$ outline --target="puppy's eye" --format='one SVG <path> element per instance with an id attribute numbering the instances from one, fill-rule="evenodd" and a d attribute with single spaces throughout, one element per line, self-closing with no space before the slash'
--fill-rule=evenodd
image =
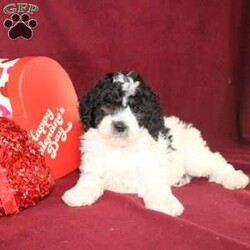
<path id="1" fill-rule="evenodd" d="M 134 107 L 133 111 L 136 113 L 138 113 L 140 111 L 139 107 Z"/>
<path id="2" fill-rule="evenodd" d="M 106 104 L 101 107 L 102 112 L 106 115 L 111 115 L 115 113 L 118 109 L 118 107 L 114 105 L 110 104 L 106 103 L 108 104 Z"/>
<path id="3" fill-rule="evenodd" d="M 112 109 L 112 105 L 110 104 L 105 104 L 104 108 L 107 109 Z"/>

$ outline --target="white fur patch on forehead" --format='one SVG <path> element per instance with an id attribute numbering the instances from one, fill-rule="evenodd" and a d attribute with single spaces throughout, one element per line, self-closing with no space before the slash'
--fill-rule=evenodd
<path id="1" fill-rule="evenodd" d="M 121 73 L 117 73 L 113 78 L 113 82 L 116 83 L 121 83 L 122 85 L 122 89 L 125 93 L 124 98 L 123 96 L 123 101 L 122 105 L 125 107 L 127 104 L 127 103 L 129 96 L 131 96 L 135 95 L 136 88 L 139 86 L 140 82 L 139 81 L 135 81 L 128 75 L 131 73 L 129 73 L 126 75 L 125 75 Z"/>

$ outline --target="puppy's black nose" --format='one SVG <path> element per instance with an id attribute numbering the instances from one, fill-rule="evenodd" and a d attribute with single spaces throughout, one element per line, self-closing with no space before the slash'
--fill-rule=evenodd
<path id="1" fill-rule="evenodd" d="M 127 128 L 126 124 L 122 121 L 115 121 L 117 122 L 112 122 L 112 125 L 115 131 L 120 133 L 125 131 Z"/>

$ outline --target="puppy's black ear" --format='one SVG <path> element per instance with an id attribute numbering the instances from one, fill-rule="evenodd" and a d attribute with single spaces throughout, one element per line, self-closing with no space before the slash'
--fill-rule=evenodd
<path id="1" fill-rule="evenodd" d="M 80 119 L 83 125 L 85 131 L 86 131 L 91 127 L 92 127 L 94 122 L 94 118 L 93 115 L 94 115 L 95 103 L 91 101 L 91 90 L 87 95 L 81 98 L 79 102 L 79 109 Z"/>
<path id="2" fill-rule="evenodd" d="M 112 80 L 113 73 L 108 73 L 110 74 L 105 75 L 95 86 L 88 91 L 86 95 L 82 97 L 79 101 L 79 111 L 80 119 L 83 125 L 85 131 L 92 127 L 92 128 L 96 128 L 97 124 L 96 123 L 96 116 L 103 100 L 101 99 L 104 89 L 105 91 L 106 86 L 110 84 Z"/>

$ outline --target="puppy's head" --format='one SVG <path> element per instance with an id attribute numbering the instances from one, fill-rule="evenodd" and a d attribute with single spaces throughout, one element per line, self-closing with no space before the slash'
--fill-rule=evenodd
<path id="1" fill-rule="evenodd" d="M 133 72 L 118 72 L 116 73 L 110 73 L 104 76 L 80 101 L 80 108 L 79 106 L 80 117 L 86 131 L 91 128 L 98 129 L 101 135 L 105 138 L 118 146 L 124 146 L 136 140 L 142 129 L 146 129 L 151 136 L 157 141 L 160 132 L 165 133 L 167 132 L 164 126 L 164 120 L 162 110 L 159 101 L 159 99 L 145 83 L 141 76 Z"/>

